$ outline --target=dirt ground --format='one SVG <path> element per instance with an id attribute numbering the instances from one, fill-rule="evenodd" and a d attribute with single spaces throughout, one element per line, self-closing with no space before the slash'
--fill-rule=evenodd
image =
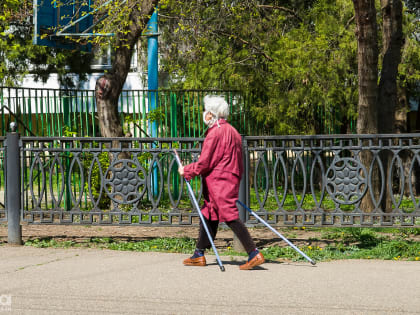
<path id="1" fill-rule="evenodd" d="M 65 225 L 29 225 L 24 223 L 22 226 L 22 236 L 24 241 L 38 238 L 43 239 L 53 239 L 57 241 L 66 241 L 71 240 L 75 242 L 85 242 L 93 238 L 112 238 L 116 241 L 138 241 L 161 237 L 185 237 L 196 238 L 198 233 L 198 226 L 179 227 L 171 226 L 164 227 L 142 226 L 87 226 Z M 278 228 L 278 231 L 296 245 L 301 246 L 307 245 L 324 247 L 327 245 L 335 242 L 335 240 L 324 236 L 327 234 L 325 229 Z M 281 246 L 287 246 L 284 241 L 267 228 L 263 227 L 249 229 L 250 233 L 259 248 L 276 245 Z M 233 247 L 233 232 L 227 228 L 220 228 L 215 243 L 217 247 L 222 248 Z M 0 243 L 7 243 L 7 225 L 3 223 L 0 226 Z M 420 235 L 409 237 L 414 240 L 420 241 Z M 381 233 L 393 237 L 393 233 Z"/>
<path id="2" fill-rule="evenodd" d="M 112 238 L 119 241 L 137 241 L 160 237 L 187 237 L 196 238 L 198 233 L 198 227 L 194 226 L 182 227 L 176 227 L 172 226 L 164 227 L 140 226 L 93 226 L 49 225 L 34 225 L 22 224 L 22 236 L 24 241 L 39 238 L 50 238 L 57 241 L 70 240 L 77 242 L 84 242 L 92 238 Z M 289 228 L 279 229 L 280 233 L 298 246 L 305 244 L 322 246 L 332 241 L 330 240 L 321 240 L 322 233 L 312 231 Z M 281 246 L 284 241 L 267 228 L 251 228 L 249 230 L 258 247 L 262 247 L 277 244 Z M 233 242 L 233 232 L 227 228 L 220 228 L 218 232 L 215 244 L 219 247 L 225 247 L 232 246 Z M 0 224 L 0 243 L 7 243 L 7 224 Z"/>

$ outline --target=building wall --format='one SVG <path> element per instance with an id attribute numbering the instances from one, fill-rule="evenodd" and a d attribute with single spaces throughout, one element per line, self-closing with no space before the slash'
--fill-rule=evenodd
<path id="1" fill-rule="evenodd" d="M 61 89 L 65 87 L 61 86 L 60 85 L 57 74 L 53 73 L 45 83 L 41 81 L 36 81 L 34 75 L 26 75 L 22 83 L 21 87 L 26 88 L 31 88 L 54 89 Z M 129 72 L 125 83 L 123 89 L 126 90 L 136 90 L 147 89 L 147 86 L 144 86 L 141 78 L 142 74 L 138 72 Z M 87 90 L 94 90 L 95 88 L 96 80 L 104 73 L 94 73 L 88 75 L 87 80 L 85 81 L 78 82 L 78 76 L 74 74 L 74 82 L 78 84 L 76 89 Z"/>

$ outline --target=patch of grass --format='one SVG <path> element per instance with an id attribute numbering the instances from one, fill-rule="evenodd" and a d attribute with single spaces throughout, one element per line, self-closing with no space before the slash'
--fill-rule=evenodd
<path id="1" fill-rule="evenodd" d="M 29 240 L 25 242 L 24 246 L 31 246 L 39 248 L 58 248 L 81 247 L 86 247 L 108 249 L 115 250 L 149 252 L 147 251 L 165 252 L 190 253 L 194 251 L 195 247 L 195 239 L 187 238 L 156 238 L 149 240 L 134 242 L 136 241 L 116 241 L 112 238 L 107 237 L 103 238 L 92 238 L 83 242 L 65 241 L 59 241 L 49 238 Z"/>
<path id="2" fill-rule="evenodd" d="M 331 237 L 337 237 L 336 241 L 332 244 L 323 247 L 317 246 L 302 246 L 300 249 L 307 255 L 316 261 L 325 261 L 341 259 L 373 259 L 396 260 L 405 260 L 420 261 L 420 242 L 412 241 L 402 237 L 395 239 L 391 239 L 378 234 L 370 229 L 363 229 L 351 228 L 344 231 L 333 231 L 328 234 Z M 181 238 L 157 238 L 141 241 L 117 241 L 111 238 L 93 238 L 81 243 L 77 243 L 73 241 L 58 241 L 51 239 L 36 239 L 25 242 L 25 246 L 32 246 L 41 248 L 50 247 L 58 248 L 81 247 L 88 247 L 127 251 L 152 252 L 165 252 L 191 254 L 194 251 L 196 240 L 188 237 Z M 267 260 L 278 260 L 283 259 L 295 261 L 304 261 L 305 259 L 291 247 L 270 246 L 260 249 Z M 219 249 L 219 254 L 232 257 L 237 256 L 246 256 L 246 254 L 233 251 L 230 246 L 226 249 Z M 211 250 L 208 254 L 212 254 Z"/>
<path id="3" fill-rule="evenodd" d="M 394 260 L 403 260 L 420 261 L 420 243 L 404 240 L 390 240 L 388 241 L 384 241 L 375 246 L 369 248 L 365 248 L 355 245 L 346 246 L 342 242 L 335 245 L 327 246 L 323 248 L 318 246 L 305 246 L 300 249 L 307 255 L 316 261 L 325 261 L 343 259 L 371 259 Z M 304 258 L 290 247 L 282 247 L 275 246 L 262 249 L 262 252 L 267 259 L 270 260 L 289 259 L 293 261 L 304 261 Z"/>
<path id="4" fill-rule="evenodd" d="M 194 251 L 196 241 L 191 238 L 183 237 L 185 238 L 156 238 L 149 240 L 134 242 L 116 242 L 109 238 L 92 239 L 92 243 L 98 244 L 100 248 L 105 248 L 115 250 L 131 251 L 150 252 L 154 251 L 159 252 L 190 253 Z"/>
<path id="5" fill-rule="evenodd" d="M 24 243 L 25 246 L 31 246 L 39 248 L 50 248 L 48 247 L 57 248 L 64 248 L 77 247 L 79 244 L 73 241 L 57 241 L 51 238 L 44 238 L 40 239 L 37 239 L 29 240 Z"/>

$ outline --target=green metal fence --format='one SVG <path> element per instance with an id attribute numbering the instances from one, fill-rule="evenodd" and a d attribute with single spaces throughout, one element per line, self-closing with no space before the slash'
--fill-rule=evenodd
<path id="1" fill-rule="evenodd" d="M 203 135 L 204 126 L 202 119 L 203 106 L 202 101 L 204 95 L 211 94 L 223 95 L 229 103 L 231 111 L 230 122 L 242 133 L 249 133 L 249 123 L 246 119 L 247 113 L 247 99 L 236 91 L 214 90 L 161 90 L 157 91 L 145 90 L 124 90 L 121 94 L 118 107 L 120 117 L 125 133 L 129 133 L 134 137 L 146 137 L 151 134 L 149 125 L 152 120 L 157 122 L 157 137 L 199 137 Z M 18 121 L 19 131 L 22 135 L 31 136 L 100 136 L 94 90 L 71 90 L 0 87 L 1 120 L 0 124 L 1 136 L 6 134 L 10 121 Z M 149 111 L 150 98 L 153 94 L 157 99 L 158 108 L 153 111 Z"/>
<path id="2" fill-rule="evenodd" d="M 259 126 L 252 117 L 250 110 L 256 96 L 251 93 L 245 94 L 237 91 L 223 90 L 123 90 L 120 96 L 118 108 L 124 131 L 134 137 L 147 137 L 152 134 L 150 128 L 152 121 L 156 121 L 157 128 L 156 137 L 201 137 L 205 127 L 202 120 L 203 97 L 208 94 L 214 94 L 223 95 L 229 103 L 231 112 L 229 120 L 232 124 L 241 134 L 252 135 L 270 135 L 272 131 Z M 18 121 L 19 131 L 24 136 L 100 136 L 98 120 L 96 110 L 95 90 L 74 90 L 0 87 L 0 109 L 1 113 L 0 124 L 1 135 L 6 135 L 10 121 Z M 321 134 L 355 133 L 355 121 L 351 120 L 347 121 L 337 110 L 329 109 L 322 107 L 316 109 L 315 118 L 317 132 Z M 157 110 L 150 110 L 151 97 L 156 97 Z"/>

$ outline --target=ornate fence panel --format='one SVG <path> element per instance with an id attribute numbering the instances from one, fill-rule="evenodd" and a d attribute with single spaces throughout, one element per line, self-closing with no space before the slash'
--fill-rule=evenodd
<path id="1" fill-rule="evenodd" d="M 359 135 L 244 137 L 245 174 L 242 181 L 241 200 L 274 226 L 420 226 L 420 134 L 400 135 Z M 198 217 L 192 206 L 183 182 L 177 172 L 177 166 L 172 153 L 175 147 L 185 163 L 197 160 L 201 152 L 202 138 L 71 138 L 67 137 L 57 138 L 22 137 L 19 142 L 21 161 L 9 161 L 13 167 L 20 167 L 20 204 L 17 209 L 22 208 L 22 220 L 32 224 L 154 225 L 198 225 Z M 201 178 L 195 178 L 192 183 L 199 200 L 201 199 Z M 6 209 L 0 204 L 0 221 L 6 221 Z M 253 217 L 245 216 L 247 225 L 258 225 Z M 5 157 L 5 145 L 0 147 L 0 157 Z M 4 175 L 0 187 L 4 195 Z"/>
<path id="2" fill-rule="evenodd" d="M 247 166 L 247 203 L 269 222 L 276 225 L 311 226 L 420 226 L 420 134 L 407 134 L 405 135 L 354 135 L 259 137 L 246 137 Z M 248 215 L 247 223 L 252 225 L 258 223 Z"/>
<path id="3" fill-rule="evenodd" d="M 177 166 L 172 153 L 174 147 L 179 149 L 184 163 L 197 159 L 201 148 L 201 139 L 191 138 L 128 139 L 82 138 L 35 138 L 27 137 L 22 139 L 22 188 L 23 220 L 29 223 L 64 224 L 149 225 L 181 225 L 198 223 L 182 181 L 177 172 Z M 200 179 L 198 178 L 192 183 L 200 196 Z"/>

